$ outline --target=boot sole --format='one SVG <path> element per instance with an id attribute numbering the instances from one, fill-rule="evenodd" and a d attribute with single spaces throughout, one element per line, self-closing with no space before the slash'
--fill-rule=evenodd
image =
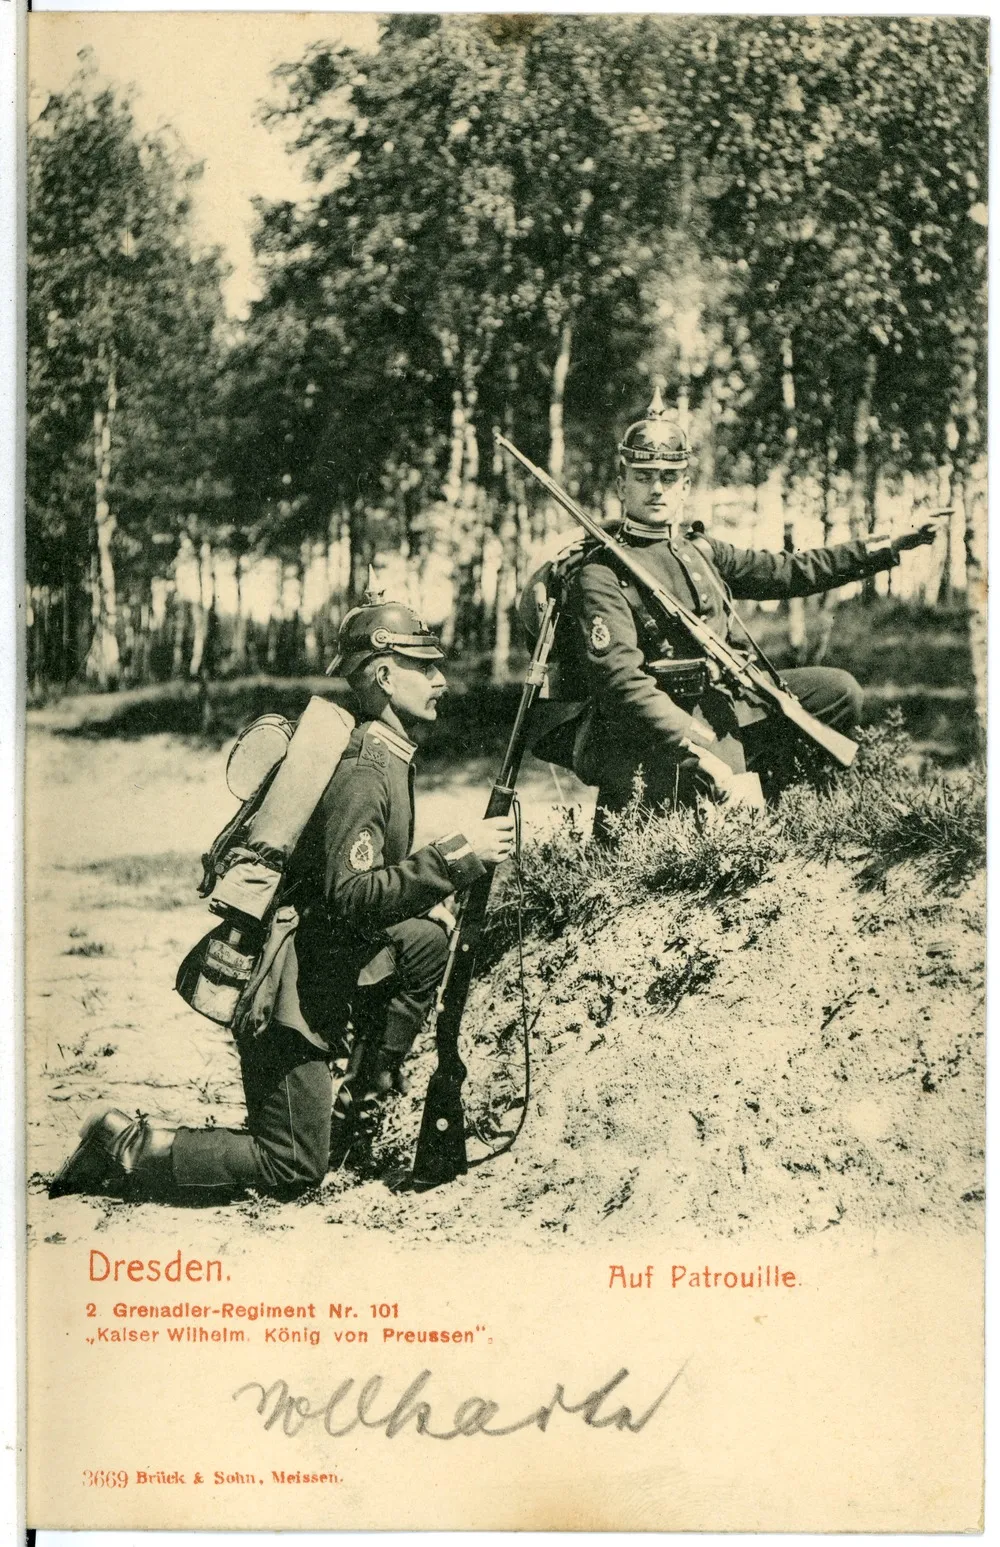
<path id="1" fill-rule="evenodd" d="M 122 1179 L 116 1172 L 116 1158 L 98 1138 L 106 1119 L 112 1115 L 121 1118 L 127 1126 L 133 1121 L 117 1108 L 100 1109 L 81 1129 L 81 1141 L 49 1186 L 49 1197 L 54 1198 L 72 1194 L 113 1190 L 109 1185 Z"/>

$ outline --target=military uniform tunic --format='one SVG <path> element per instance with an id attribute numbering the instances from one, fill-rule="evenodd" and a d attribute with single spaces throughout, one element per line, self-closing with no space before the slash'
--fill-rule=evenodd
<path id="1" fill-rule="evenodd" d="M 247 1110 L 247 1131 L 178 1129 L 173 1145 L 174 1180 L 189 1196 L 226 1197 L 247 1189 L 291 1194 L 323 1178 L 329 1163 L 333 1090 L 329 1056 L 349 1017 L 382 1040 L 378 1044 L 402 1057 L 430 1007 L 445 961 L 448 942 L 442 925 L 421 915 L 484 873 L 484 867 L 459 832 L 410 853 L 414 827 L 412 742 L 382 720 L 359 723 L 290 861 L 286 896 L 300 911 L 300 925 L 286 960 L 271 1025 L 239 1047 Z"/>
<path id="2" fill-rule="evenodd" d="M 435 905 L 484 874 L 484 868 L 461 833 L 452 834 L 411 853 L 414 827 L 414 744 L 382 720 L 358 723 L 346 750 L 296 850 L 290 874 L 301 919 L 296 941 L 301 1011 L 311 1032 L 327 1042 L 341 1029 L 361 968 L 394 940 L 399 942 L 401 925 L 415 923 Z"/>
<path id="3" fill-rule="evenodd" d="M 713 688 L 681 703 L 668 691 L 669 672 L 658 678 L 649 668 L 653 661 L 697 658 L 699 651 L 681 625 L 668 625 L 644 600 L 636 583 L 608 551 L 596 547 L 575 569 L 566 588 L 565 613 L 571 620 L 570 646 L 575 676 L 589 696 L 591 709 L 578 736 L 574 765 L 585 782 L 598 784 L 607 809 L 619 809 L 629 795 L 636 770 L 641 766 L 652 799 L 667 796 L 690 740 L 701 741 L 695 721 L 705 721 L 720 740 L 712 749 L 739 772 L 745 767 L 734 703 L 726 691 Z M 899 562 L 891 546 L 882 540 L 858 541 L 800 552 L 775 553 L 740 548 L 707 535 L 634 535 L 625 527 L 618 536 L 660 584 L 725 640 L 730 634 L 729 599 L 775 600 L 806 596 L 860 579 Z M 814 668 L 783 673 L 789 686 L 812 712 L 839 728 L 849 728 L 848 699 L 856 708 L 860 691 L 847 673 Z"/>

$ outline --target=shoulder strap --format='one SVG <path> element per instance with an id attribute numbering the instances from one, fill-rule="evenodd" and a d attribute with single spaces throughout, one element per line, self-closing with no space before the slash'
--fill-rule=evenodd
<path id="1" fill-rule="evenodd" d="M 703 531 L 688 534 L 688 540 L 709 562 L 715 563 L 715 556 L 713 547 L 710 540 Z"/>
<path id="2" fill-rule="evenodd" d="M 217 835 L 209 848 L 202 856 L 203 875 L 197 889 L 200 897 L 208 897 L 212 892 L 221 874 L 225 857 L 240 840 L 254 815 L 259 808 L 281 765 L 277 763 L 254 794 L 242 803 L 236 813 Z"/>
<path id="3" fill-rule="evenodd" d="M 778 686 L 785 686 L 780 674 L 752 633 L 744 620 L 733 607 L 728 585 L 724 585 L 722 597 L 724 608 L 731 624 L 736 626 Z M 701 520 L 692 523 L 687 533 L 687 540 L 714 564 L 715 560 L 714 549 Z"/>
<path id="4" fill-rule="evenodd" d="M 549 585 L 561 599 L 568 581 L 573 574 L 592 554 L 599 546 L 593 539 L 585 536 L 557 555 L 551 564 L 549 571 Z"/>

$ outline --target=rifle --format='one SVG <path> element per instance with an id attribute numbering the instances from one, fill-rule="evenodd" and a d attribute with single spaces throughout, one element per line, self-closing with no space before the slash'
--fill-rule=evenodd
<path id="1" fill-rule="evenodd" d="M 667 619 L 680 623 L 705 654 L 711 671 L 713 663 L 720 676 L 741 691 L 755 697 L 792 724 L 803 736 L 843 767 L 850 767 L 859 749 L 854 741 L 824 724 L 808 712 L 776 675 L 772 676 L 734 650 L 698 617 L 661 586 L 629 549 L 608 533 L 572 500 L 552 478 L 528 459 L 499 429 L 494 429 L 496 445 L 506 449 L 547 491 L 556 502 L 592 537 L 608 550 L 650 596 Z"/>
<path id="2" fill-rule="evenodd" d="M 414 1189 L 422 1191 L 453 1180 L 468 1170 L 462 1092 L 467 1070 L 459 1051 L 458 1041 L 461 1022 L 473 978 L 478 944 L 484 925 L 493 877 L 492 868 L 466 891 L 451 938 L 445 968 L 428 1024 L 436 1034 L 437 1064 L 429 1082 L 415 1154 L 412 1178 Z M 556 602 L 550 597 L 545 604 L 537 639 L 500 772 L 492 788 L 485 815 L 487 819 L 509 814 L 513 803 L 516 782 L 526 745 L 530 712 L 542 690 L 556 626 Z"/>

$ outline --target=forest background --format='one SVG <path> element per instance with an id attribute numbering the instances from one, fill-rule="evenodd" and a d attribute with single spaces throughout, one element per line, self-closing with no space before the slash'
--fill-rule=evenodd
<path id="1" fill-rule="evenodd" d="M 858 595 L 788 605 L 756 620 L 781 660 L 834 660 L 859 674 L 877 711 L 898 701 L 923 746 L 951 762 L 975 750 L 984 702 L 987 22 L 977 18 L 394 16 L 382 20 L 374 49 L 319 41 L 277 69 L 265 117 L 307 167 L 308 193 L 294 200 L 258 200 L 254 246 L 260 293 L 243 319 L 226 312 L 224 255 L 198 243 L 190 203 L 200 170 L 168 127 L 140 133 L 127 88 L 103 82 L 93 56 L 38 111 L 29 129 L 27 667 L 32 702 L 90 689 L 110 696 L 85 716 L 116 727 L 227 730 L 287 677 L 291 703 L 332 656 L 339 619 L 359 598 L 373 562 L 391 596 L 406 596 L 443 635 L 457 665 L 450 729 L 483 741 L 519 659 L 514 599 L 538 561 L 569 539 L 565 518 L 492 451 L 497 425 L 590 508 L 614 518 L 615 442 L 659 382 L 695 446 L 693 514 L 730 541 L 775 548 L 904 529 L 942 505 L 955 510 L 940 540 Z"/>

